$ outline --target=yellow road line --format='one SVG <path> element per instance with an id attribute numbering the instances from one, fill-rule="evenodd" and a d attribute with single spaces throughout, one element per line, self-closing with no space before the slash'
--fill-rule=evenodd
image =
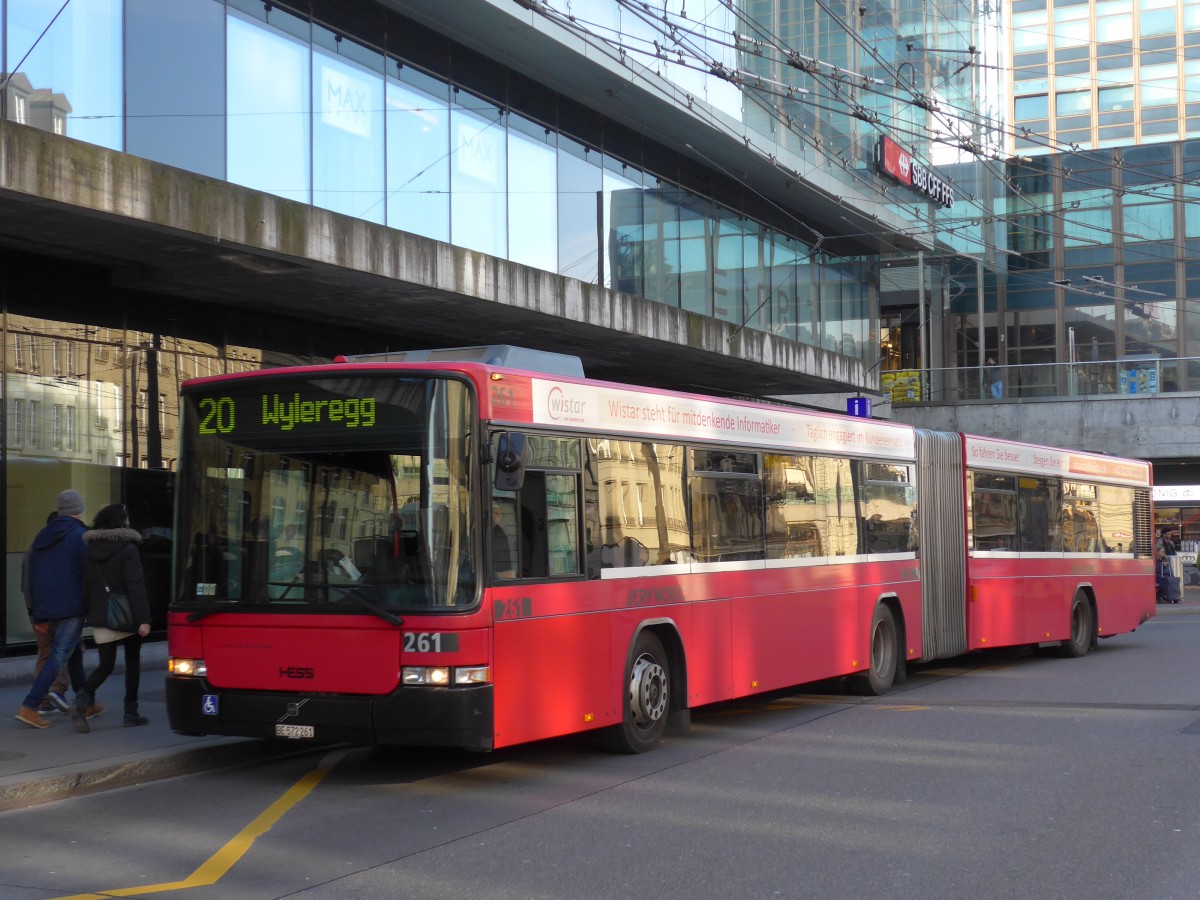
<path id="1" fill-rule="evenodd" d="M 264 834 L 319 784 L 345 755 L 346 751 L 336 751 L 325 756 L 317 768 L 307 773 L 283 795 L 184 880 L 153 885 L 105 890 L 98 893 L 82 894 L 56 898 L 56 900 L 102 900 L 106 898 L 134 896 L 214 885 L 247 853 L 255 839 Z"/>

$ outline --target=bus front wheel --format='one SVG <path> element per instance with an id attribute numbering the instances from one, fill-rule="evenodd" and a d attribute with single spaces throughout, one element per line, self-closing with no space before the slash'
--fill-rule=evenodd
<path id="1" fill-rule="evenodd" d="M 870 656 L 868 672 L 862 675 L 854 676 L 850 679 L 851 689 L 857 694 L 878 696 L 888 693 L 895 682 L 899 664 L 898 631 L 892 609 L 881 603 L 875 610 L 870 631 Z"/>
<path id="2" fill-rule="evenodd" d="M 1087 654 L 1093 642 L 1096 632 L 1096 624 L 1093 609 L 1087 597 L 1079 592 L 1075 597 L 1072 608 L 1070 623 L 1070 638 L 1062 643 L 1060 652 L 1064 656 L 1070 658 L 1078 658 Z"/>
<path id="3" fill-rule="evenodd" d="M 611 752 L 640 753 L 650 750 L 661 740 L 667 724 L 669 708 L 669 669 L 665 651 L 659 638 L 650 631 L 643 631 L 637 638 L 623 684 L 622 695 L 623 718 L 621 723 L 603 730 L 602 739 L 604 747 Z"/>

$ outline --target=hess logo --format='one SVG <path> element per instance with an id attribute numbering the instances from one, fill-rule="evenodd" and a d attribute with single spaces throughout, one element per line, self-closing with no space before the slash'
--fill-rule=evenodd
<path id="1" fill-rule="evenodd" d="M 551 418 L 556 420 L 564 416 L 577 416 L 583 414 L 585 407 L 584 401 L 572 398 L 565 394 L 560 387 L 555 386 L 550 390 L 547 399 L 548 412 Z"/>
<path id="2" fill-rule="evenodd" d="M 280 678 L 297 679 L 308 679 L 310 680 L 314 678 L 314 670 L 310 667 L 296 667 L 280 667 L 279 674 Z"/>

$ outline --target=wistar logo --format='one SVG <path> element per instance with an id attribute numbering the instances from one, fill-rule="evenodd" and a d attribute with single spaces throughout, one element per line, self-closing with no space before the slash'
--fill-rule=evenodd
<path id="1" fill-rule="evenodd" d="M 556 386 L 549 391 L 547 398 L 547 411 L 552 420 L 571 419 L 583 416 L 586 409 L 585 401 L 569 397 L 560 387 Z"/>

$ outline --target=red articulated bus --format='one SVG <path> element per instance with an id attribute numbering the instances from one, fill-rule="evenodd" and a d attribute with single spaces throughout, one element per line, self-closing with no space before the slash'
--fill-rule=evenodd
<path id="1" fill-rule="evenodd" d="M 1155 613 L 1150 467 L 1146 462 L 919 429 L 900 424 L 587 380 L 575 358 L 494 346 L 355 358 L 327 364 L 200 379 L 185 383 L 177 485 L 175 587 L 169 614 L 168 712 L 176 732 L 487 749 L 595 729 L 610 749 L 636 753 L 652 748 L 668 729 L 685 732 L 693 708 L 840 675 L 876 695 L 904 679 L 907 664 L 1011 645 L 1053 646 L 1070 657 L 1086 654 L 1099 638 L 1133 630 Z"/>

